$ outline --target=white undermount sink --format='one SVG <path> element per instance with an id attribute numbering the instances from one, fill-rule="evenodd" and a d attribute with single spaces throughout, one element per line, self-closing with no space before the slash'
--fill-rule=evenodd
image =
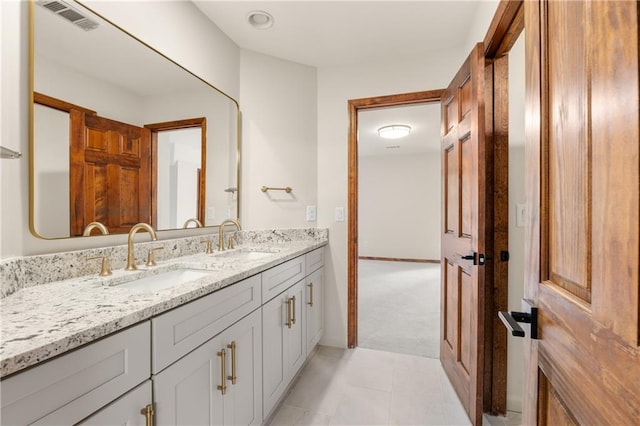
<path id="1" fill-rule="evenodd" d="M 154 291 L 162 290 L 206 277 L 214 273 L 216 271 L 212 271 L 193 269 L 177 269 L 142 278 L 133 280 L 119 285 L 119 287 L 141 290 Z"/>

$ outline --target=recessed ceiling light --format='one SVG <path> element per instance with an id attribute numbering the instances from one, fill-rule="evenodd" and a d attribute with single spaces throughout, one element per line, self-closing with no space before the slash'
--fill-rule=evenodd
<path id="1" fill-rule="evenodd" d="M 274 21 L 273 17 L 268 13 L 264 11 L 256 10 L 249 13 L 247 17 L 248 22 L 255 28 L 260 29 L 268 29 L 273 25 Z"/>
<path id="2" fill-rule="evenodd" d="M 395 124 L 393 125 L 384 126 L 378 129 L 378 133 L 380 137 L 388 139 L 396 139 L 400 138 L 405 137 L 411 132 L 411 126 Z"/>

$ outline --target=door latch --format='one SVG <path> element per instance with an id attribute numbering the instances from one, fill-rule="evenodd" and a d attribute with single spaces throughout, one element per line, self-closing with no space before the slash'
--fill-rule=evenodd
<path id="1" fill-rule="evenodd" d="M 486 261 L 490 259 L 490 257 L 486 256 L 487 255 L 481 253 L 473 252 L 472 254 L 466 255 L 460 255 L 461 259 L 466 260 L 471 260 L 473 261 L 473 265 L 485 265 Z"/>
<path id="2" fill-rule="evenodd" d="M 498 316 L 507 329 L 510 331 L 512 336 L 521 337 L 525 337 L 525 330 L 517 323 L 523 323 L 530 324 L 530 336 L 533 340 L 538 338 L 538 310 L 530 300 L 524 299 L 523 298 L 522 303 L 523 307 L 529 312 L 521 312 L 513 311 L 509 312 L 505 311 L 499 311 Z"/>

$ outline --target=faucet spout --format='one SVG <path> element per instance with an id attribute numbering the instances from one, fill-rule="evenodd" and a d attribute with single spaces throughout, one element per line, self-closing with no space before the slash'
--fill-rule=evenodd
<path id="1" fill-rule="evenodd" d="M 128 236 L 128 243 L 127 262 L 125 270 L 130 271 L 136 270 L 137 268 L 135 264 L 134 251 L 134 235 L 138 232 L 142 230 L 149 232 L 152 240 L 155 241 L 157 240 L 156 232 L 149 224 L 145 223 L 138 223 L 130 229 Z"/>
<path id="2" fill-rule="evenodd" d="M 108 236 L 109 232 L 106 226 L 100 222 L 95 221 L 97 222 L 92 222 L 88 224 L 85 228 L 83 232 L 83 236 L 90 236 L 92 230 L 95 228 L 99 229 L 102 234 Z"/>
<path id="3" fill-rule="evenodd" d="M 194 227 L 199 228 L 203 227 L 203 225 L 201 221 L 196 218 L 190 218 L 184 223 L 183 228 L 188 228 L 188 225 L 191 223 L 195 223 L 196 226 Z"/>
<path id="4" fill-rule="evenodd" d="M 228 219 L 224 221 L 219 225 L 219 251 L 224 251 L 225 249 L 224 234 L 224 226 L 228 224 L 232 224 L 236 226 L 237 230 L 239 231 L 241 230 L 241 226 L 238 220 L 230 219 Z"/>

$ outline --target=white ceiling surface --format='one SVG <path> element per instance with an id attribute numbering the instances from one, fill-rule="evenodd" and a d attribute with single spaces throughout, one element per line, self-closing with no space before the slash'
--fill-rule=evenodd
<path id="1" fill-rule="evenodd" d="M 433 50 L 460 47 L 468 40 L 467 31 L 472 25 L 480 0 L 470 1 L 449 0 L 445 1 L 311 1 L 304 0 L 274 1 L 242 1 L 193 0 L 197 7 L 241 48 L 316 67 L 323 67 L 377 61 L 395 58 L 414 57 Z M 254 29 L 247 21 L 248 13 L 255 10 L 264 10 L 274 17 L 274 25 L 267 30 Z"/>
<path id="2" fill-rule="evenodd" d="M 440 103 L 435 103 L 427 104 L 365 110 L 359 111 L 358 116 L 358 153 L 360 157 L 367 156 L 412 155 L 439 152 L 440 144 Z M 383 139 L 377 133 L 378 128 L 392 124 L 405 124 L 411 126 L 411 132 L 407 137 L 396 139 Z"/>
<path id="3" fill-rule="evenodd" d="M 449 0 L 445 1 L 313 1 L 304 0 L 274 1 L 237 1 L 193 0 L 197 7 L 241 48 L 315 67 L 327 67 L 417 57 L 434 50 L 464 47 L 469 37 L 467 30 L 473 27 L 474 19 L 479 7 L 480 0 L 470 1 Z M 407 155 L 425 152 L 438 152 L 440 136 L 440 106 L 436 104 L 368 110 L 359 112 L 359 156 L 388 155 Z M 381 139 L 377 134 L 378 127 L 390 124 L 409 124 L 413 130 L 407 138 L 394 140 Z M 274 17 L 274 26 L 265 30 L 253 28 L 247 21 L 249 13 L 256 10 L 266 11 Z M 388 146 L 401 146 L 390 150 Z"/>

